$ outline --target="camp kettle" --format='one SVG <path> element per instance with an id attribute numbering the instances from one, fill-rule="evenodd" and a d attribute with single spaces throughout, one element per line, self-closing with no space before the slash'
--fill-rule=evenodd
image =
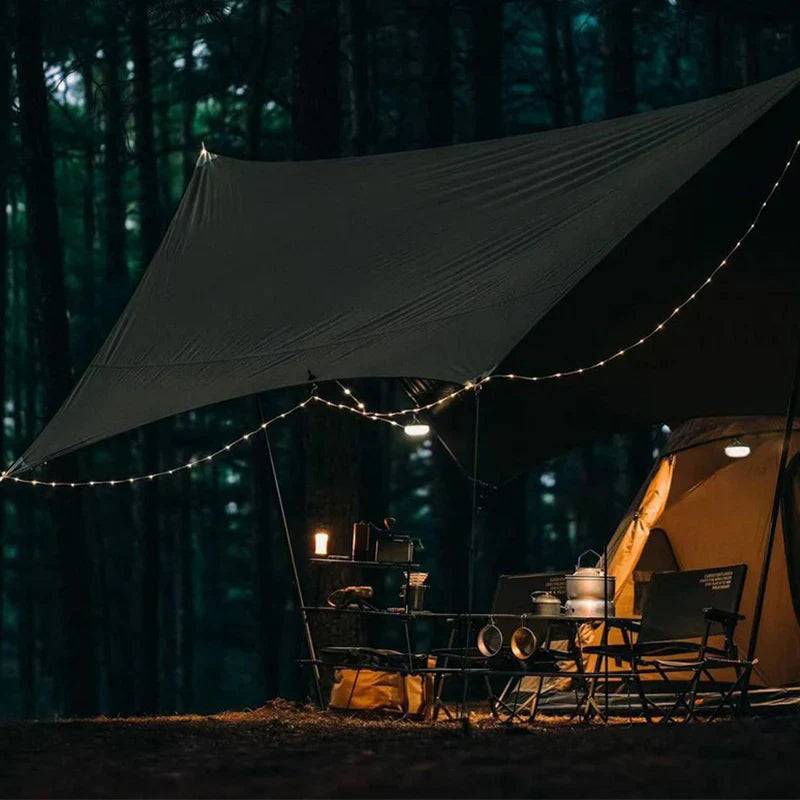
<path id="1" fill-rule="evenodd" d="M 477 646 L 480 653 L 486 657 L 492 657 L 498 654 L 502 648 L 503 638 L 503 633 L 490 617 L 488 624 L 481 628 L 477 637 Z"/>
<path id="2" fill-rule="evenodd" d="M 527 615 L 522 615 L 520 626 L 513 631 L 510 641 L 510 648 L 514 656 L 518 659 L 524 661 L 528 659 L 536 652 L 538 645 L 538 641 L 536 636 L 532 630 L 527 626 L 526 621 Z"/>
<path id="3" fill-rule="evenodd" d="M 581 561 L 586 555 L 593 554 L 599 561 L 600 555 L 592 550 L 587 550 L 579 557 L 574 574 L 566 575 L 566 588 L 568 600 L 565 606 L 565 613 L 570 616 L 593 617 L 613 616 L 615 612 L 614 605 L 614 599 L 616 591 L 616 582 L 614 576 L 607 576 L 602 568 L 582 566 Z"/>
<path id="4" fill-rule="evenodd" d="M 544 591 L 535 591 L 530 596 L 532 608 L 530 615 L 535 616 L 558 616 L 561 612 L 561 603 L 558 597 L 551 593 Z"/>

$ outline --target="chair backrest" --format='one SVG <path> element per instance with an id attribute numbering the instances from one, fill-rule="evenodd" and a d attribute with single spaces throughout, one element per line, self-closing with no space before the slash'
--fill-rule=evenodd
<path id="1" fill-rule="evenodd" d="M 704 608 L 714 608 L 734 613 L 738 612 L 748 565 L 741 564 L 732 566 L 677 572 L 654 573 L 650 582 L 642 614 L 639 642 L 654 641 L 670 641 L 700 637 L 705 633 L 706 626 Z M 711 634 L 723 633 L 721 625 L 713 625 L 710 630 Z"/>
<path id="2" fill-rule="evenodd" d="M 545 591 L 554 594 L 563 604 L 566 600 L 565 572 L 555 573 L 537 573 L 510 575 L 501 575 L 498 580 L 491 612 L 499 614 L 523 614 L 530 611 L 532 607 L 530 596 L 534 591 Z M 496 620 L 497 625 L 503 633 L 504 643 L 508 644 L 511 634 L 519 625 L 519 619 L 514 620 Z"/>

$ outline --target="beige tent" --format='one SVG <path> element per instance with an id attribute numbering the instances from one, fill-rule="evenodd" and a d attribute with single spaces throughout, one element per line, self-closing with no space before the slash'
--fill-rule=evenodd
<path id="1" fill-rule="evenodd" d="M 686 570 L 744 563 L 749 566 L 740 611 L 746 618 L 737 628 L 736 642 L 743 656 L 748 650 L 757 593 L 767 541 L 785 423 L 780 417 L 696 419 L 683 424 L 672 433 L 660 459 L 608 546 L 609 572 L 617 577 L 616 611 L 621 617 L 634 614 L 652 571 L 675 569 Z M 800 422 L 793 431 L 787 471 L 787 486 L 774 542 L 756 650 L 759 661 L 753 683 L 775 687 L 800 682 L 800 621 L 795 607 L 800 607 L 800 455 Z M 724 448 L 735 437 L 752 449 L 746 458 L 728 458 Z"/>

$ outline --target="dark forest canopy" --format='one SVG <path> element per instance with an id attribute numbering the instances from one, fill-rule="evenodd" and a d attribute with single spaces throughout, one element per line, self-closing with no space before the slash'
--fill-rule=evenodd
<path id="1" fill-rule="evenodd" d="M 663 107 L 729 90 L 787 71 L 800 63 L 800 8 L 787 0 L 704 2 L 697 0 L 386 0 L 117 0 L 0 0 L 0 189 L 6 212 L 0 216 L 0 344 L 5 355 L 0 383 L 5 412 L 0 439 L 5 464 L 18 455 L 59 405 L 117 317 L 158 243 L 204 143 L 216 153 L 261 160 L 304 159 L 396 151 L 536 131 Z M 262 439 L 224 459 L 145 487 L 62 494 L 4 484 L 0 539 L 0 716 L 198 710 L 254 706 L 277 694 L 301 696 L 305 688 L 294 665 L 298 642 L 282 534 Z M 276 430 L 273 439 L 291 530 L 302 553 L 316 524 L 327 524 L 342 551 L 353 520 L 396 515 L 400 527 L 425 538 L 433 603 L 444 609 L 464 606 L 470 486 L 435 439 L 416 445 L 359 421 L 314 411 Z M 476 602 L 487 605 L 497 572 L 568 567 L 581 550 L 605 541 L 650 465 L 664 433 L 650 427 L 625 431 L 536 466 L 498 492 L 481 492 Z M 306 390 L 288 390 L 203 409 L 91 448 L 59 464 L 62 473 L 84 476 L 139 473 L 184 462 L 225 442 L 300 399 Z M 383 408 L 407 403 L 394 384 L 365 382 L 357 390 Z"/>

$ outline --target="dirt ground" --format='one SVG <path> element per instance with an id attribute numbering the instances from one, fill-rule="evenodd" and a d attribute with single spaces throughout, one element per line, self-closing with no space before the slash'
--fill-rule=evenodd
<path id="1" fill-rule="evenodd" d="M 309 710 L 279 701 L 254 712 L 141 719 L 7 723 L 0 726 L 0 794 L 4 797 L 393 797 L 410 798 L 449 797 L 800 797 L 800 713 L 682 726 L 651 727 L 626 721 L 607 726 L 570 723 L 552 718 L 532 727 L 506 728 L 480 716 L 467 728 L 456 722 L 426 723 L 355 720 Z"/>

